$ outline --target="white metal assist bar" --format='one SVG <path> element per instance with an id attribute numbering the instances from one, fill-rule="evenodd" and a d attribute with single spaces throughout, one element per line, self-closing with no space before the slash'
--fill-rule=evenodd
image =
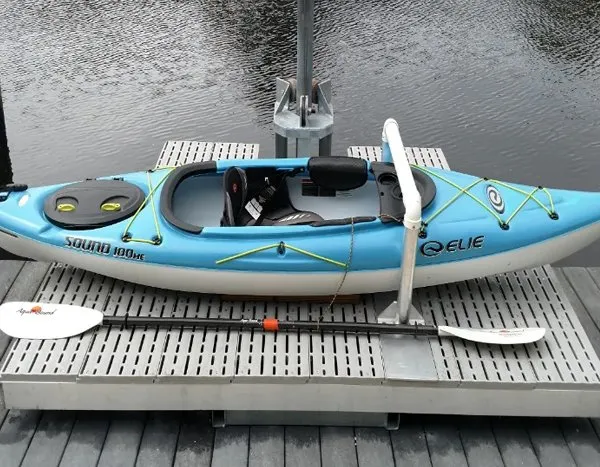
<path id="1" fill-rule="evenodd" d="M 384 155 L 391 154 L 401 191 L 405 210 L 403 224 L 405 228 L 400 283 L 397 300 L 392 303 L 379 317 L 379 321 L 398 323 L 406 323 L 409 318 L 409 314 L 412 303 L 413 282 L 419 229 L 421 225 L 421 197 L 416 186 L 410 165 L 408 161 L 400 134 L 398 123 L 393 119 L 387 119 L 384 124 L 382 135 L 382 146 Z"/>

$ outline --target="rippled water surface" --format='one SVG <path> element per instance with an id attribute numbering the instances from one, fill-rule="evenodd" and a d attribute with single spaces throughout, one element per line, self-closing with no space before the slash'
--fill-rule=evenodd
<path id="1" fill-rule="evenodd" d="M 275 78 L 295 75 L 296 20 L 294 0 L 112 1 L 108 0 L 66 1 L 0 0 L 0 73 L 15 180 L 32 184 L 52 183 L 146 168 L 154 163 L 165 140 L 178 139 L 261 143 L 261 156 L 274 150 L 272 123 Z M 382 124 L 388 116 L 398 119 L 406 146 L 442 147 L 453 169 L 535 185 L 600 190 L 600 2 L 589 0 L 471 0 L 412 2 L 408 0 L 316 0 L 315 76 L 333 79 L 335 120 L 334 153 L 344 154 L 348 145 L 379 145 Z M 594 247 L 595 262 L 600 264 L 600 247 Z M 575 257 L 590 262 L 590 252 Z"/>

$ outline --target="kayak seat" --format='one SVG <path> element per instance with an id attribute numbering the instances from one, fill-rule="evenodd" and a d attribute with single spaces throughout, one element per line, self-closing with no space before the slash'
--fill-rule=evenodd
<path id="1" fill-rule="evenodd" d="M 245 170 L 239 167 L 230 167 L 224 174 L 223 178 L 224 188 L 224 205 L 221 226 L 248 226 L 257 225 L 270 226 L 279 225 L 283 226 L 308 224 L 325 220 L 320 215 L 310 211 L 299 211 L 292 206 L 290 201 L 285 178 L 288 175 L 262 169 L 253 169 Z"/>
<path id="2" fill-rule="evenodd" d="M 262 225 L 273 226 L 285 226 L 296 225 L 311 224 L 314 222 L 320 222 L 325 220 L 322 217 L 315 213 L 310 211 L 302 211 L 296 210 L 291 204 L 290 206 L 278 209 L 268 213 L 263 220 Z"/>
<path id="3" fill-rule="evenodd" d="M 230 167 L 224 174 L 223 180 L 224 184 L 225 206 L 224 204 L 223 218 L 221 222 L 221 226 L 233 226 L 240 225 L 239 221 L 241 212 L 245 204 L 248 191 L 248 179 L 245 171 L 238 167 Z"/>

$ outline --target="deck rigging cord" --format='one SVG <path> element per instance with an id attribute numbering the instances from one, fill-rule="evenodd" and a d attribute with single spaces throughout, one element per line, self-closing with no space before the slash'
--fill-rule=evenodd
<path id="1" fill-rule="evenodd" d="M 503 230 L 508 230 L 509 224 L 522 209 L 530 199 L 534 201 L 554 220 L 558 219 L 558 214 L 555 209 L 552 195 L 547 188 L 539 186 L 528 192 L 504 182 L 486 177 L 480 178 L 465 187 L 462 187 L 443 176 L 422 166 L 411 164 L 411 166 L 431 176 L 439 179 L 459 190 L 456 194 L 429 216 L 426 220 L 422 221 L 422 225 L 420 231 L 420 237 L 423 238 L 427 235 L 426 229 L 430 222 L 450 206 L 462 195 L 466 195 L 472 199 L 496 219 Z M 505 221 L 481 200 L 468 191 L 485 180 L 521 194 L 526 197 Z M 547 207 L 533 195 L 539 191 L 543 191 L 548 197 L 550 208 Z"/>
<path id="2" fill-rule="evenodd" d="M 287 243 L 280 241 L 280 242 L 254 248 L 220 259 L 215 262 L 218 265 L 257 253 L 271 249 L 277 248 L 280 251 L 284 251 L 286 248 L 296 252 L 334 265 L 340 267 L 345 268 L 347 264 L 300 248 L 299 248 Z"/>
<path id="3" fill-rule="evenodd" d="M 330 311 L 342 288 L 349 272 L 353 256 L 355 237 L 355 228 L 354 217 L 350 217 L 351 230 L 350 231 L 350 242 L 348 258 L 345 263 L 293 246 L 284 242 L 275 243 L 251 249 L 216 261 L 216 264 L 222 264 L 231 261 L 253 254 L 275 248 L 277 248 L 279 253 L 287 248 L 293 251 L 336 266 L 344 268 L 344 272 L 339 284 L 328 305 L 326 311 Z M 319 320 L 323 320 L 323 313 L 321 310 Z"/>
<path id="4" fill-rule="evenodd" d="M 162 184 L 170 174 L 176 167 L 172 166 L 166 166 L 146 171 L 149 190 L 149 194 L 145 198 L 128 223 L 122 235 L 122 240 L 125 242 L 133 242 L 144 243 L 154 245 L 160 245 L 162 242 L 162 237 L 159 223 L 154 201 L 154 193 Z M 157 235 L 150 240 L 141 238 L 136 238 L 132 237 L 129 231 L 133 223 L 148 203 L 150 201 L 151 208 L 153 215 L 154 223 Z M 166 170 L 168 171 L 160 180 L 156 187 L 152 187 L 152 180 L 150 174 L 158 170 Z"/>

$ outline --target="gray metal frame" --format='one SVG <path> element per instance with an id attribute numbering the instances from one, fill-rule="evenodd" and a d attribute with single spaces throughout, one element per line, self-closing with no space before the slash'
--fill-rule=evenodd
<path id="1" fill-rule="evenodd" d="M 232 331 L 101 328 L 75 338 L 53 341 L 14 340 L 2 365 L 0 376 L 8 408 L 149 410 L 164 409 L 200 409 L 225 411 L 224 419 L 241 423 L 245 411 L 252 420 L 257 411 L 307 412 L 298 421 L 311 420 L 310 413 L 320 412 L 319 423 L 329 414 L 329 423 L 340 424 L 365 414 L 365 424 L 386 424 L 388 413 L 417 413 L 600 417 L 600 362 L 560 284 L 550 266 L 460 283 L 414 290 L 413 305 L 428 323 L 468 326 L 544 326 L 550 331 L 544 340 L 527 346 L 496 347 L 449 339 L 359 335 L 269 334 Z M 216 296 L 181 293 L 136 285 L 53 263 L 46 274 L 34 299 L 79 304 L 98 308 L 107 314 L 249 317 L 274 316 L 291 319 L 312 319 L 323 313 L 326 320 L 374 321 L 397 294 L 366 295 L 359 304 L 338 304 L 327 314 L 327 304 L 251 302 L 229 302 Z M 258 158 L 258 146 L 230 143 L 174 142 L 166 142 L 157 165 L 170 165 L 221 157 Z M 410 162 L 449 168 L 440 149 L 406 148 Z M 350 147 L 347 155 L 375 160 L 381 155 L 378 147 Z"/>
<path id="2" fill-rule="evenodd" d="M 313 79 L 314 6 L 314 0 L 297 0 L 297 79 L 276 79 L 276 99 L 273 117 L 275 133 L 275 157 L 288 158 L 289 143 L 294 142 L 296 146 L 295 157 L 306 157 L 315 155 L 312 147 L 314 143 L 318 141 L 318 156 L 331 156 L 333 126 L 334 118 L 333 113 L 331 80 L 326 80 L 320 83 Z"/>

